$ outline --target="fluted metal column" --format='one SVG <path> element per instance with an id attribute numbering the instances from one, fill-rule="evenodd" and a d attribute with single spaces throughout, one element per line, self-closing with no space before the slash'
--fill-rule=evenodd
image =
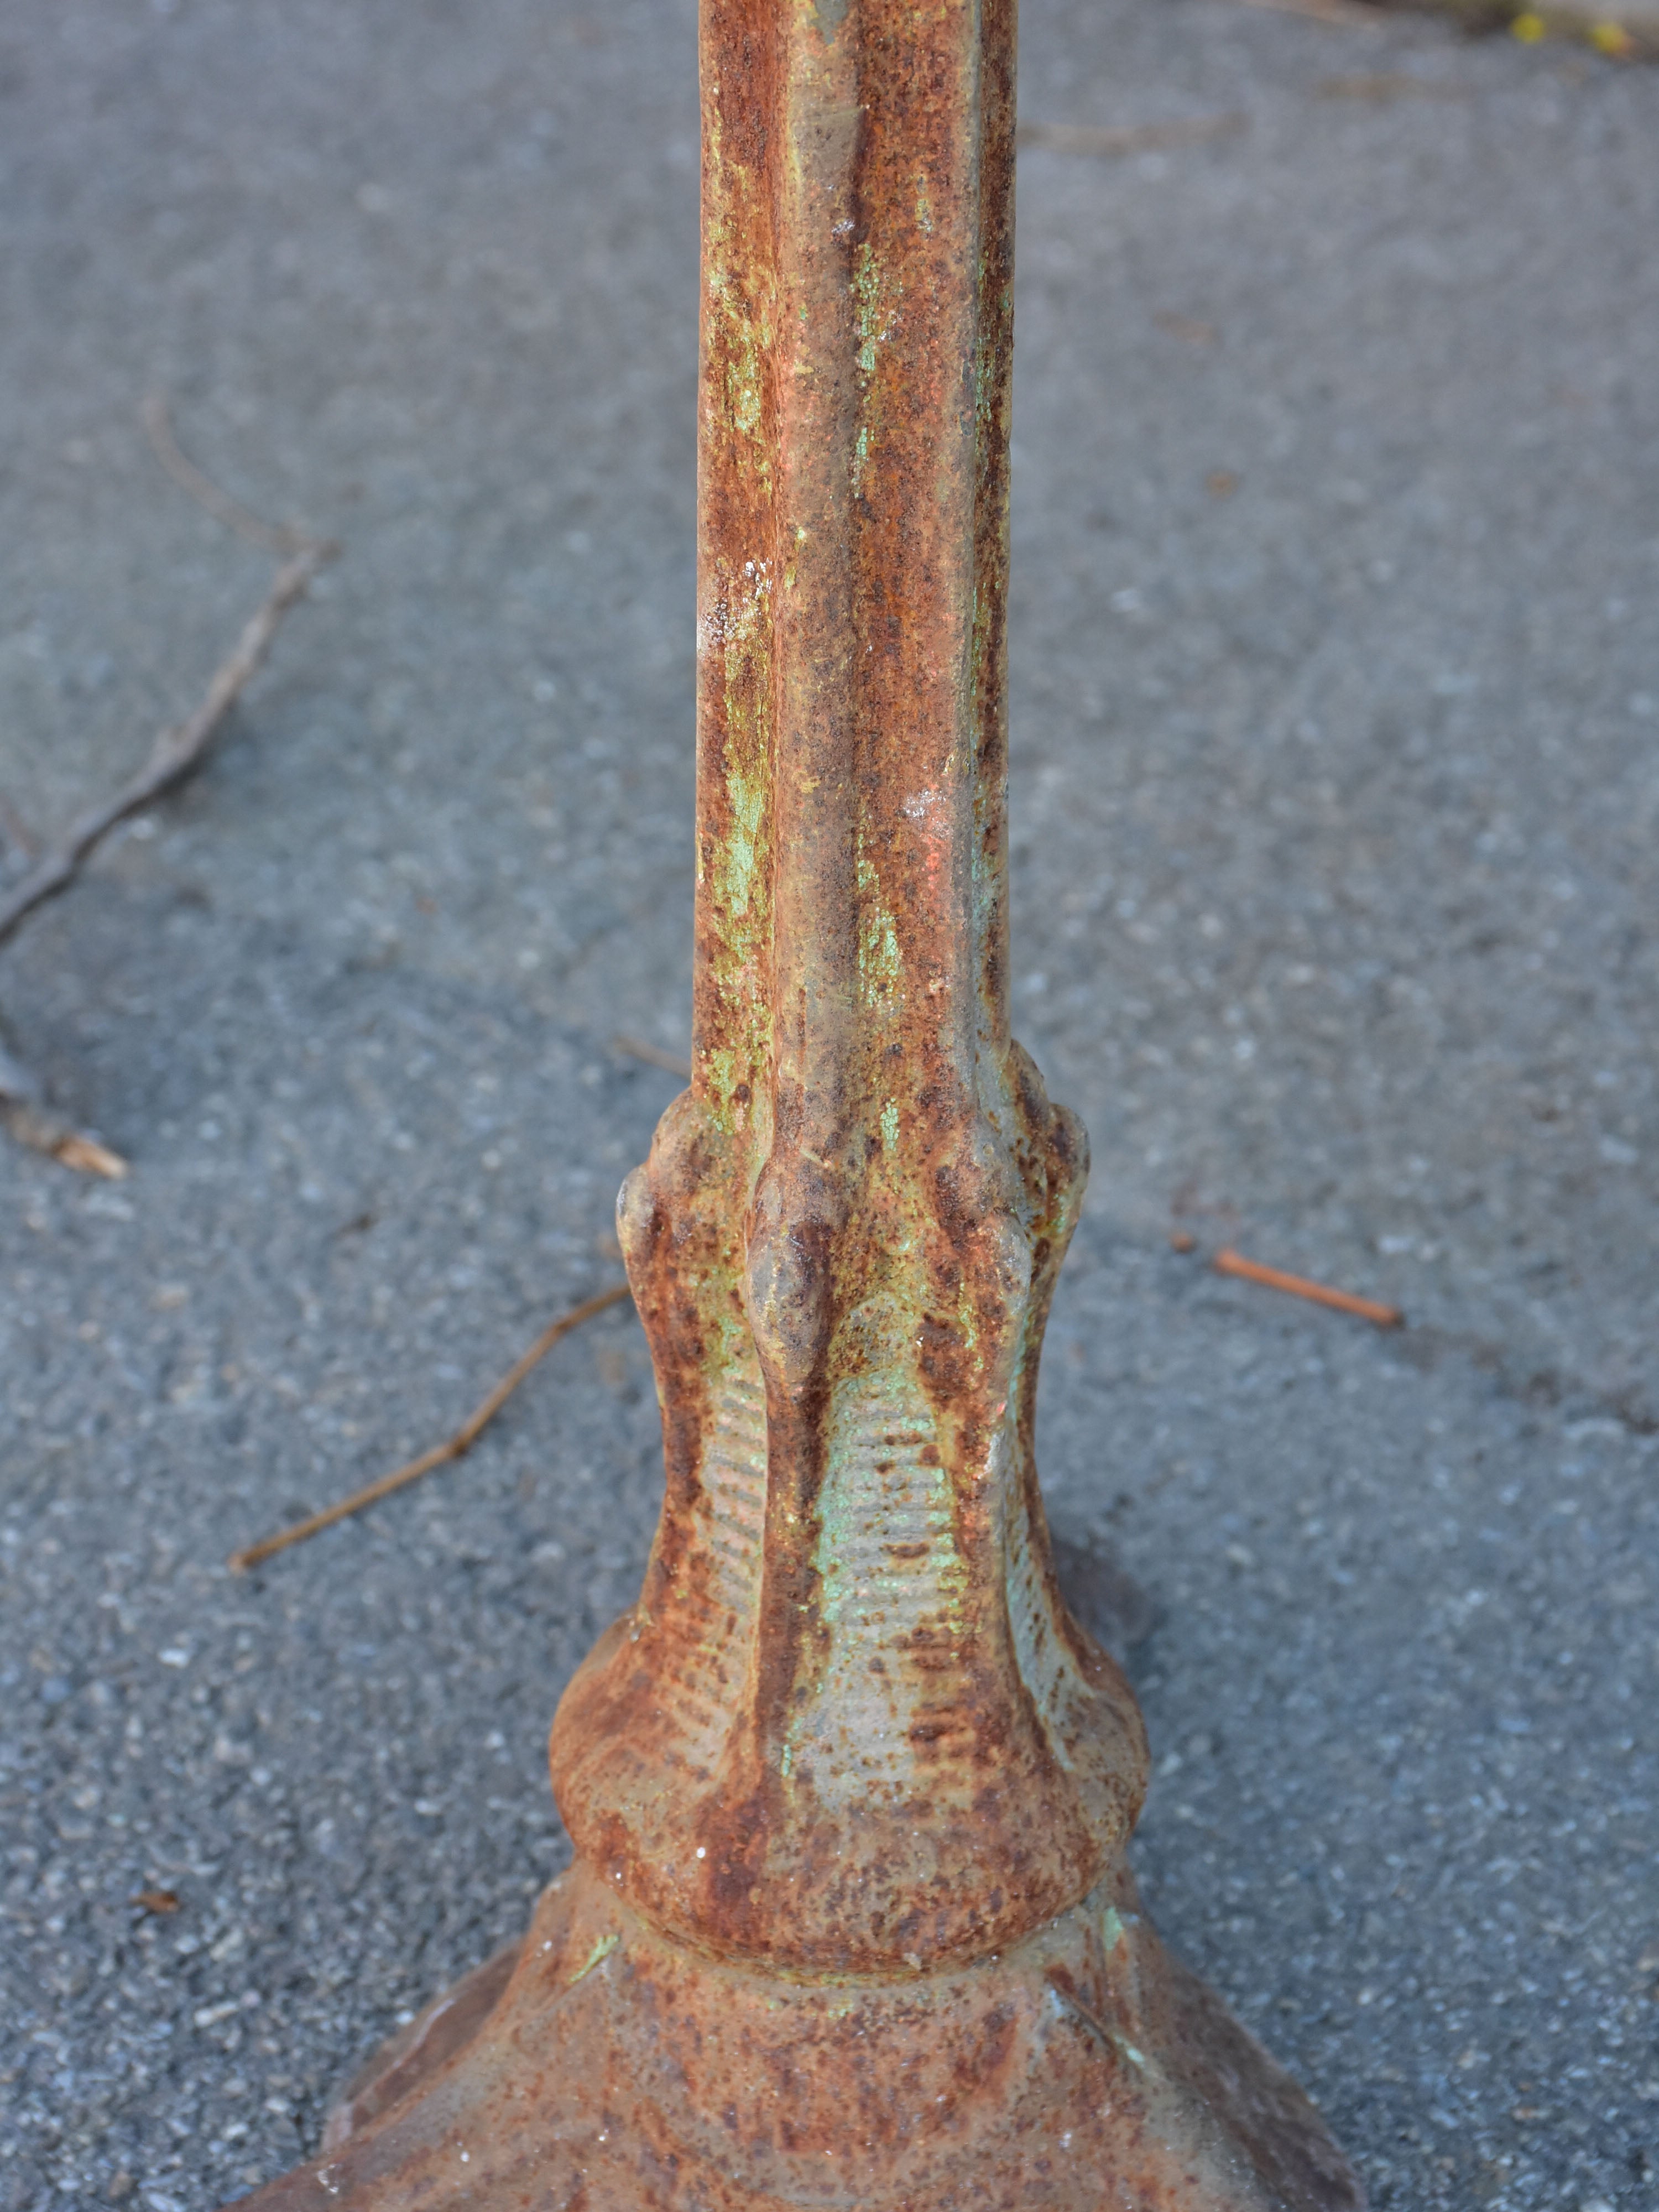
<path id="1" fill-rule="evenodd" d="M 706 149 L 695 1078 L 621 1201 L 623 1244 L 659 1371 L 668 1436 L 668 1507 L 639 1610 L 566 1698 L 554 1739 L 557 1795 L 579 1849 L 623 1870 L 623 1890 L 663 1929 L 781 1967 L 904 1973 L 995 1948 L 1077 1902 L 1129 1828 L 1144 1784 L 1140 1723 L 1120 1679 L 1066 1621 L 1048 1572 L 1030 1445 L 1038 1338 L 1085 1175 L 1085 1139 L 1009 1037 L 1006 1000 L 1005 623 L 1012 262 L 1012 9 L 1007 3 L 787 7 L 711 0 L 705 27 Z"/>
<path id="2" fill-rule="evenodd" d="M 1014 21 L 1013 0 L 702 0 L 704 138 L 695 1073 L 620 1198 L 620 1237 L 659 1376 L 667 1480 L 663 1518 L 639 1602 L 600 1642 L 563 1698 L 552 1733 L 553 1784 L 577 1858 L 544 1898 L 527 1937 L 400 2038 L 340 2109 L 324 2164 L 276 2186 L 268 2201 L 424 2205 L 737 2208 L 1354 2208 L 1360 2192 L 1301 2094 L 1161 1948 L 1139 1911 L 1123 1856 L 1147 1773 L 1140 1716 L 1117 1668 L 1069 1618 L 1053 1577 L 1032 1450 L 1040 1336 L 1086 1172 L 1085 1138 L 1008 1033 L 1005 817 Z"/>

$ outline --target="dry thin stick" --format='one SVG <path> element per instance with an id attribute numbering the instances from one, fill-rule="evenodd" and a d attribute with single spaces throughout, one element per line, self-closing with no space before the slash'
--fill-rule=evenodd
<path id="1" fill-rule="evenodd" d="M 119 1155 L 64 1120 L 49 1106 L 40 1081 L 0 1046 L 0 1124 L 14 1139 L 76 1170 L 118 1181 L 128 1174 L 128 1163 Z"/>
<path id="2" fill-rule="evenodd" d="M 0 943 L 3 943 L 31 911 L 72 882 L 88 857 L 119 822 L 144 807 L 199 765 L 226 714 L 263 661 L 282 618 L 338 549 L 330 543 L 307 544 L 282 566 L 263 605 L 246 624 L 234 650 L 214 674 L 201 704 L 185 723 L 158 736 L 146 766 L 110 799 L 88 811 L 70 829 L 60 845 L 47 853 L 0 903 Z"/>
<path id="3" fill-rule="evenodd" d="M 176 483 L 216 520 L 256 545 L 283 557 L 295 553 L 313 542 L 307 533 L 293 528 L 269 526 L 245 508 L 186 457 L 178 445 L 171 426 L 167 395 L 159 390 L 146 396 L 140 409 L 141 418 L 159 463 Z"/>
<path id="4" fill-rule="evenodd" d="M 1017 126 L 1017 143 L 1021 146 L 1069 154 L 1110 157 L 1202 142 L 1243 130 L 1248 119 L 1243 113 L 1231 112 L 1206 117 L 1180 118 L 1135 126 L 1102 127 L 1022 120 Z"/>
<path id="5" fill-rule="evenodd" d="M 108 801 L 81 816 L 58 846 L 38 858 L 36 842 L 1 793 L 0 824 L 33 866 L 0 903 L 0 943 L 3 943 L 35 908 L 70 884 L 92 853 L 115 826 L 194 770 L 204 757 L 226 714 L 264 658 L 282 617 L 338 549 L 291 529 L 274 530 L 247 513 L 185 457 L 173 435 L 164 395 L 154 393 L 143 402 L 143 418 L 159 461 L 179 484 L 220 521 L 284 560 L 265 599 L 211 680 L 201 705 L 186 722 L 158 736 L 145 767 Z M 15 1139 L 77 1170 L 118 1180 L 129 1171 L 122 1157 L 63 1120 L 51 1107 L 38 1079 L 0 1049 L 0 1123 Z"/>
<path id="6" fill-rule="evenodd" d="M 0 790 L 0 830 L 25 860 L 33 860 L 39 848 L 38 841 L 15 806 L 3 792 Z"/>
<path id="7" fill-rule="evenodd" d="M 586 1300 L 556 1320 L 490 1392 L 460 1428 L 446 1442 L 332 1505 L 287 1528 L 231 1554 L 228 1564 L 233 1572 L 245 1572 L 292 1546 L 351 1516 L 437 1468 L 465 1455 L 503 1404 L 554 1345 L 577 1326 L 631 1296 L 628 1285 L 618 1283 Z"/>
<path id="8" fill-rule="evenodd" d="M 618 1034 L 611 1038 L 612 1049 L 622 1054 L 661 1068 L 689 1080 L 691 1073 L 689 1060 L 665 1048 L 626 1035 Z"/>
<path id="9" fill-rule="evenodd" d="M 1401 1310 L 1246 1259 L 1231 1248 L 1218 1251 L 1212 1262 L 1216 1272 L 1267 1286 L 1325 1306 L 1358 1316 L 1382 1328 L 1401 1326 L 1405 1316 Z"/>
<path id="10" fill-rule="evenodd" d="M 1466 88 L 1401 72 L 1382 72 L 1331 77 L 1315 86 L 1315 97 L 1323 100 L 1356 100 L 1382 104 L 1411 98 L 1455 102 L 1469 97 Z"/>
<path id="11" fill-rule="evenodd" d="M 1381 17 L 1377 7 L 1359 4 L 1359 0 L 1245 0 L 1245 4 L 1302 15 L 1328 24 L 1355 27 L 1379 27 Z"/>

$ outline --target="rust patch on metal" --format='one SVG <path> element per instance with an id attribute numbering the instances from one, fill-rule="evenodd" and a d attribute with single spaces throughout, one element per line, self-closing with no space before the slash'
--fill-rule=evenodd
<path id="1" fill-rule="evenodd" d="M 1139 2207 L 1351 2212 L 1362 2196 L 1301 2094 L 1160 1948 L 1136 1905 L 1122 1854 L 1146 1786 L 1145 1732 L 1122 1674 L 1067 1613 L 1055 1582 L 1036 1472 L 1033 1426 L 1041 1337 L 1086 1176 L 1086 1139 L 1008 1032 L 1006 782 L 1014 15 L 1012 0 L 702 0 L 703 234 L 699 511 L 697 879 L 693 1075 L 618 1202 L 619 1236 L 659 1376 L 667 1476 L 664 1516 L 637 1607 L 604 1637 L 562 1700 L 550 1744 L 554 1787 L 578 1860 L 544 1899 L 505 1987 L 463 2040 L 420 2022 L 347 2106 L 325 2162 L 260 2194 L 264 2212 L 329 2193 L 356 2205 L 765 2208 Z"/>
<path id="2" fill-rule="evenodd" d="M 1085 1174 L 1085 1140 L 1009 1037 L 1006 1002 L 1005 627 L 1012 274 L 1012 9 L 854 4 L 828 33 L 811 10 L 710 0 L 704 21 L 705 172 L 696 994 L 692 1087 L 623 1198 L 623 1243 L 659 1355 L 675 1493 L 634 1630 L 587 1665 L 562 1705 L 552 1747 L 559 1805 L 583 1855 L 622 1869 L 626 1893 L 659 1927 L 708 1952 L 798 1972 L 911 1974 L 1012 1942 L 1086 1893 L 1133 1822 L 1146 1771 L 1138 1715 L 1114 1666 L 1065 1619 L 1048 1567 L 1030 1437 L 1040 1333 Z"/>

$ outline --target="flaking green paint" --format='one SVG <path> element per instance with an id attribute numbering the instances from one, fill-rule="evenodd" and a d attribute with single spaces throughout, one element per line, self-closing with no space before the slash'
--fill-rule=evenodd
<path id="1" fill-rule="evenodd" d="M 902 983 L 902 965 L 896 921 L 881 897 L 879 878 L 866 853 L 860 849 L 858 856 L 856 875 L 860 896 L 859 959 L 861 994 L 866 1007 L 886 1007 Z"/>
<path id="2" fill-rule="evenodd" d="M 751 780 L 734 771 L 727 781 L 732 802 L 732 829 L 726 847 L 724 885 L 728 912 L 738 918 L 747 915 L 757 874 L 761 833 L 765 818 L 768 793 L 764 780 L 757 778 Z"/>
<path id="3" fill-rule="evenodd" d="M 858 366 L 866 378 L 874 375 L 879 347 L 890 337 L 898 323 L 897 284 L 886 276 L 872 246 L 866 241 L 857 248 L 852 280 L 859 340 Z"/>
<path id="4" fill-rule="evenodd" d="M 574 1988 L 588 1976 L 613 1952 L 618 1948 L 621 1937 L 613 1932 L 599 1939 L 595 1944 L 586 1962 L 567 1984 L 567 1988 Z"/>
<path id="5" fill-rule="evenodd" d="M 963 1345 L 974 1358 L 976 1370 L 982 1368 L 983 1362 L 980 1356 L 980 1334 L 978 1312 L 969 1283 L 964 1277 L 959 1286 L 957 1298 L 957 1325 Z"/>

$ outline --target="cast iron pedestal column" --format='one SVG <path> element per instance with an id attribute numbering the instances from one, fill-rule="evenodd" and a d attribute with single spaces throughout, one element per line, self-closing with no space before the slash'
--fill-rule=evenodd
<path id="1" fill-rule="evenodd" d="M 1302 2094 L 1162 1948 L 1139 1911 L 1124 1856 L 1147 1771 L 1140 1716 L 1117 1668 L 1067 1615 L 1053 1580 L 1031 1445 L 1039 1341 L 1085 1174 L 1085 1138 L 1008 1034 L 1004 793 L 1014 22 L 1012 0 L 702 0 L 703 216 L 695 1075 L 620 1197 L 620 1233 L 662 1401 L 667 1498 L 641 1599 L 585 1662 L 554 1722 L 552 1779 L 576 1860 L 544 1896 L 525 1941 L 429 2011 L 374 2063 L 333 2119 L 324 2158 L 262 2193 L 260 2204 L 753 2212 L 792 2206 L 887 2212 L 1358 2207 L 1361 2192 Z"/>

